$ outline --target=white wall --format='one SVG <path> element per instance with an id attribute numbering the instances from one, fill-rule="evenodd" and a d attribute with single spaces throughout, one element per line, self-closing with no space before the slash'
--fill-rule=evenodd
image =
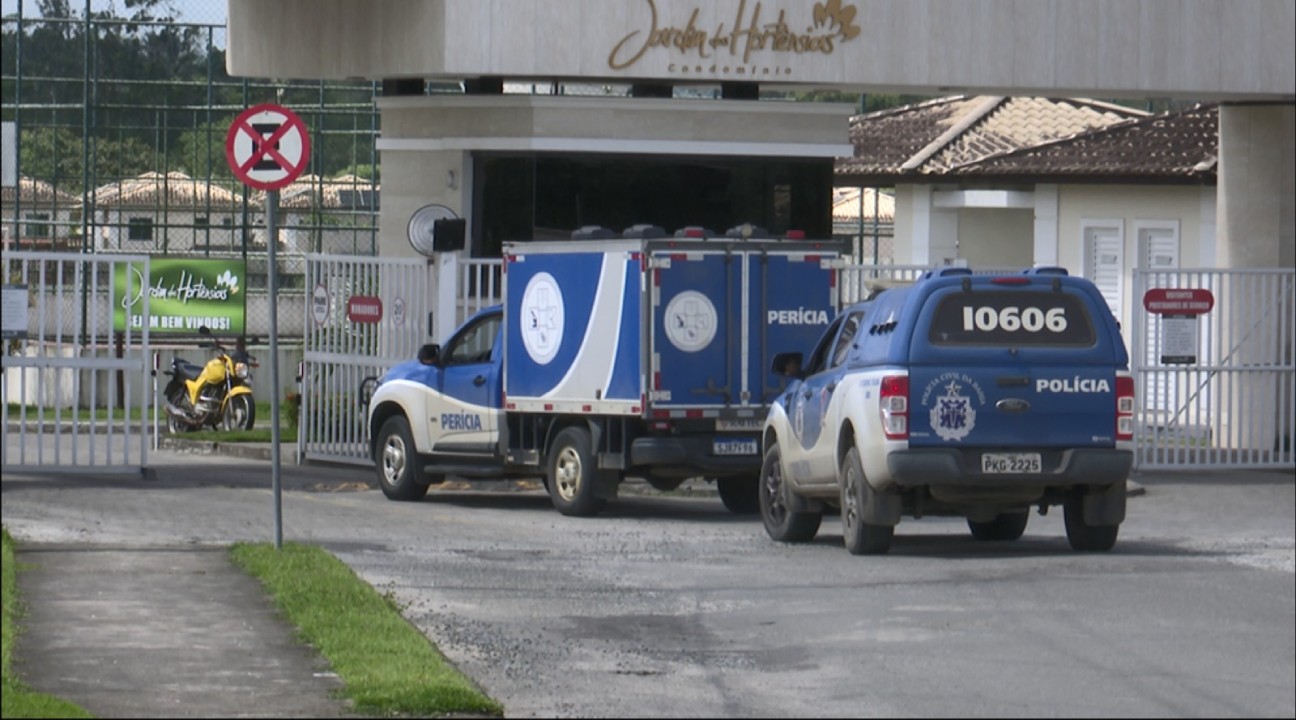
<path id="1" fill-rule="evenodd" d="M 241 238 L 236 230 L 242 223 L 241 217 L 229 210 L 206 213 L 172 208 L 165 213 L 159 208 L 115 209 L 98 211 L 89 228 L 97 250 L 143 254 L 161 254 L 165 247 L 167 254 L 207 248 L 207 242 L 213 250 L 241 249 Z M 150 219 L 153 223 L 151 241 L 129 240 L 129 220 L 137 217 Z M 198 214 L 208 217 L 209 227 L 205 229 L 194 227 L 195 218 Z"/>
<path id="2" fill-rule="evenodd" d="M 1058 233 L 1058 263 L 1076 275 L 1083 275 L 1086 267 L 1083 228 L 1084 220 L 1109 219 L 1119 223 L 1124 239 L 1124 277 L 1121 287 L 1121 308 L 1118 315 L 1127 344 L 1131 342 L 1132 312 L 1141 306 L 1141 298 L 1133 298 L 1132 270 L 1146 265 L 1140 256 L 1138 228 L 1147 221 L 1167 221 L 1177 223 L 1179 235 L 1179 268 L 1199 267 L 1203 247 L 1214 247 L 1214 237 L 1203 238 L 1202 188 L 1197 186 L 1083 185 L 1060 185 L 1059 190 Z M 1208 226 L 1207 231 L 1213 233 L 1213 226 Z"/>
<path id="3" fill-rule="evenodd" d="M 986 268 L 1026 268 L 1033 264 L 1033 252 L 1034 214 L 1032 210 L 1020 209 L 980 209 L 964 208 L 959 211 L 959 257 L 966 260 L 971 269 Z"/>
<path id="4" fill-rule="evenodd" d="M 1296 109 L 1291 105 L 1240 106 L 1220 107 L 1220 147 L 1219 184 L 1225 190 L 1219 197 L 1218 210 L 1221 264 L 1228 267 L 1292 266 L 1296 252 Z"/>

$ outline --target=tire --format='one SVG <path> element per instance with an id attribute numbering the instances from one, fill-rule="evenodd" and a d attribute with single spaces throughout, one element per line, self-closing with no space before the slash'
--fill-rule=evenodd
<path id="1" fill-rule="evenodd" d="M 1084 505 L 1082 497 L 1076 497 L 1064 502 L 1064 512 L 1065 528 L 1069 543 L 1073 550 L 1080 552 L 1105 552 L 1111 550 L 1117 539 L 1120 524 L 1110 525 L 1090 525 L 1084 521 Z"/>
<path id="2" fill-rule="evenodd" d="M 760 512 L 759 487 L 760 480 L 759 476 L 738 476 L 736 477 L 722 477 L 717 479 L 717 485 L 718 493 L 725 507 L 731 512 L 738 515 L 753 515 Z"/>
<path id="3" fill-rule="evenodd" d="M 843 460 L 841 471 L 841 516 L 844 540 L 847 550 L 854 555 L 879 555 L 889 553 L 894 533 L 894 526 L 870 524 L 864 519 L 870 506 L 877 502 L 877 493 L 866 480 L 858 450 L 852 446 Z"/>
<path id="4" fill-rule="evenodd" d="M 764 456 L 758 487 L 758 500 L 763 523 L 769 537 L 775 541 L 791 543 L 806 542 L 814 538 L 820 527 L 823 515 L 819 512 L 792 512 L 787 505 L 787 495 L 790 491 L 787 487 L 782 474 L 781 453 L 777 443 L 772 443 Z"/>
<path id="5" fill-rule="evenodd" d="M 591 441 L 589 431 L 582 427 L 568 427 L 559 432 L 551 448 L 548 464 L 548 491 L 553 505 L 562 515 L 584 517 L 596 515 L 605 506 L 605 500 L 595 495 L 595 483 L 600 478 L 596 466 L 596 461 L 591 450 Z"/>
<path id="6" fill-rule="evenodd" d="M 187 423 L 181 420 L 176 416 L 167 411 L 167 429 L 170 434 L 175 435 L 191 431 L 193 428 Z M 183 389 L 175 392 L 170 399 L 171 404 L 182 409 L 187 409 L 190 404 Z"/>
<path id="7" fill-rule="evenodd" d="M 255 422 L 255 404 L 250 394 L 240 394 L 232 396 L 228 399 L 222 420 L 222 426 L 225 431 L 238 430 L 251 430 Z"/>
<path id="8" fill-rule="evenodd" d="M 1017 513 L 1002 513 L 989 522 L 978 522 L 969 518 L 967 522 L 973 538 L 979 541 L 1013 541 L 1018 539 L 1023 535 L 1029 519 L 1029 512 L 1019 512 Z"/>
<path id="9" fill-rule="evenodd" d="M 377 438 L 375 464 L 380 487 L 387 498 L 396 501 L 416 501 L 422 499 L 428 491 L 428 485 L 418 478 L 417 457 L 408 422 L 403 416 L 394 416 L 384 423 Z"/>

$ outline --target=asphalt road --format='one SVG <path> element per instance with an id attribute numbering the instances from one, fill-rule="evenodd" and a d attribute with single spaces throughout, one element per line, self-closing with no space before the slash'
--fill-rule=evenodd
<path id="1" fill-rule="evenodd" d="M 669 716 L 1296 717 L 1296 587 L 1293 583 L 1296 479 L 1283 472 L 1142 474 L 1117 546 L 1110 554 L 1076 554 L 1067 546 L 1060 512 L 1033 517 L 1024 539 L 1011 543 L 975 543 L 961 520 L 904 520 L 889 556 L 853 558 L 844 550 L 836 516 L 827 517 L 816 541 L 795 547 L 773 543 L 755 519 L 731 516 L 714 497 L 623 496 L 597 519 L 570 519 L 553 512 L 543 491 L 455 486 L 410 504 L 388 502 L 361 468 L 285 466 L 283 470 L 283 538 L 325 546 L 380 591 L 392 591 L 408 617 L 515 717 Z M 4 477 L 2 522 L 19 541 L 172 548 L 273 540 L 271 473 L 266 462 L 162 451 L 151 456 L 155 477 Z"/>

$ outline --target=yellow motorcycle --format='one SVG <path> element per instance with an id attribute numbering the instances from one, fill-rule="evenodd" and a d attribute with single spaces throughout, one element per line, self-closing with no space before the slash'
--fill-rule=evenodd
<path id="1" fill-rule="evenodd" d="M 200 348 L 215 350 L 216 355 L 203 366 L 193 364 L 179 357 L 173 357 L 170 370 L 163 372 L 171 378 L 164 390 L 169 431 L 174 434 L 205 428 L 232 430 L 238 429 L 251 430 L 255 421 L 255 403 L 251 388 L 252 368 L 258 366 L 256 358 L 250 355 L 241 339 L 232 349 L 225 346 L 213 337 L 210 342 L 199 343 Z M 210 329 L 203 325 L 198 332 L 205 337 L 211 337 Z"/>

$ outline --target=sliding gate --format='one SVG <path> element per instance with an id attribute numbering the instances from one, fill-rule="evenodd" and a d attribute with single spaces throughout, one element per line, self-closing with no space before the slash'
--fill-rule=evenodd
<path id="1" fill-rule="evenodd" d="M 143 256 L 7 251 L 3 255 L 3 355 L 0 405 L 3 409 L 3 471 L 54 473 L 142 473 L 147 463 L 152 416 L 152 371 L 148 324 L 133 328 L 127 317 L 149 317 L 149 257 Z"/>
<path id="2" fill-rule="evenodd" d="M 300 458 L 367 465 L 373 464 L 367 446 L 364 385 L 394 365 L 416 358 L 419 346 L 428 341 L 431 276 L 427 258 L 384 258 L 361 256 L 311 255 L 307 257 L 306 330 L 300 383 L 301 401 L 298 429 L 298 452 Z"/>
<path id="3" fill-rule="evenodd" d="M 1135 300 L 1131 355 L 1139 402 L 1135 413 L 1136 468 L 1293 468 L 1291 445 L 1296 415 L 1296 384 L 1293 380 L 1294 271 L 1288 269 L 1210 269 L 1165 271 L 1137 270 L 1134 276 Z M 1149 289 L 1158 298 L 1214 297 L 1213 308 L 1201 314 L 1148 313 L 1141 303 Z"/>

